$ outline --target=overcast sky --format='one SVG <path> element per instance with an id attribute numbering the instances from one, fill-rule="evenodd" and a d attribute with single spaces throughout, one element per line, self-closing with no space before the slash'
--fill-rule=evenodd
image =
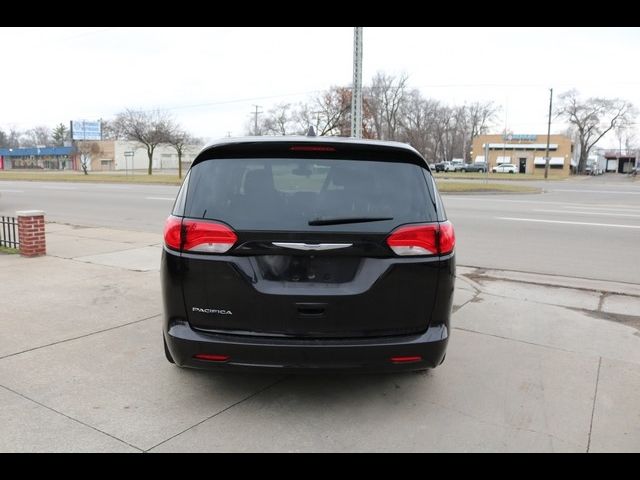
<path id="1" fill-rule="evenodd" d="M 54 126 L 72 119 L 109 119 L 124 108 L 167 108 L 189 132 L 206 139 L 242 134 L 255 104 L 266 110 L 280 102 L 300 102 L 333 85 L 349 85 L 352 80 L 352 53 L 353 31 L 352 27 L 260 28 L 137 28 L 131 27 L 35 28 L 1 28 L 0 41 L 2 52 L 2 80 L 0 84 L 0 127 L 6 131 L 11 125 L 23 130 L 38 125 Z M 582 94 L 626 98 L 640 108 L 640 28 L 433 28 L 364 27 L 363 81 L 366 85 L 377 71 L 409 74 L 409 86 L 420 89 L 423 95 L 451 103 L 493 100 L 502 107 L 496 130 L 506 127 L 517 133 L 546 133 L 549 86 L 557 93 L 576 87 Z M 555 121 L 551 131 L 562 132 L 564 125 Z"/>

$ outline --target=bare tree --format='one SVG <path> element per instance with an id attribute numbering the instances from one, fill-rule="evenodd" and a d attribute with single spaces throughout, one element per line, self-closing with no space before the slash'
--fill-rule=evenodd
<path id="1" fill-rule="evenodd" d="M 468 136 L 465 136 L 464 144 L 465 146 L 463 156 L 467 162 L 471 162 L 471 146 L 474 138 L 487 132 L 488 128 L 495 122 L 496 116 L 501 108 L 492 102 L 474 102 L 466 106 L 465 110 L 466 116 L 465 120 L 466 124 L 466 132 Z"/>
<path id="2" fill-rule="evenodd" d="M 7 140 L 9 149 L 10 148 L 18 148 L 21 146 L 20 139 L 22 135 L 22 133 L 18 130 L 17 130 L 15 126 L 10 126 L 9 132 Z"/>
<path id="3" fill-rule="evenodd" d="M 141 143 L 146 149 L 148 156 L 148 174 L 151 175 L 153 166 L 153 154 L 156 147 L 161 143 L 167 143 L 172 131 L 175 131 L 175 124 L 172 118 L 167 112 L 158 110 L 150 112 L 144 111 L 139 111 L 127 109 L 117 115 L 114 124 L 114 130 L 121 133 L 124 137 Z"/>
<path id="4" fill-rule="evenodd" d="M 621 99 L 609 99 L 596 97 L 580 100 L 577 90 L 571 90 L 559 95 L 559 104 L 556 110 L 556 115 L 564 118 L 576 128 L 579 141 L 579 160 L 577 169 L 578 173 L 584 172 L 589 154 L 593 146 L 612 130 L 629 124 L 637 114 L 635 109 L 631 103 Z"/>
<path id="5" fill-rule="evenodd" d="M 0 130 L 0 148 L 7 148 L 9 145 L 9 139 L 6 133 L 1 129 Z"/>
<path id="6" fill-rule="evenodd" d="M 111 121 L 107 120 L 102 120 L 101 124 L 102 140 L 122 140 L 127 138 L 125 134 L 119 129 L 119 124 L 114 120 Z"/>
<path id="7" fill-rule="evenodd" d="M 441 106 L 437 111 L 437 118 L 434 129 L 435 141 L 435 149 L 436 153 L 442 161 L 451 161 L 454 156 L 453 149 L 453 133 L 456 127 L 456 113 L 455 108 L 447 106 Z"/>
<path id="8" fill-rule="evenodd" d="M 75 149 L 76 153 L 79 157 L 80 161 L 80 165 L 85 175 L 88 175 L 88 169 L 91 162 L 92 155 L 100 152 L 100 149 L 97 143 L 93 141 L 75 141 Z"/>
<path id="9" fill-rule="evenodd" d="M 53 140 L 55 146 L 64 146 L 65 141 L 69 141 L 69 130 L 63 123 L 59 123 L 54 129 L 51 136 Z"/>
<path id="10" fill-rule="evenodd" d="M 406 100 L 406 89 L 408 80 L 408 76 L 404 74 L 397 78 L 395 76 L 386 74 L 383 72 L 378 72 L 373 78 L 371 86 L 365 90 L 365 96 L 369 103 L 373 117 L 373 123 L 376 133 L 377 139 L 388 140 L 395 140 L 399 132 L 400 118 L 399 114 L 403 105 Z"/>
<path id="11" fill-rule="evenodd" d="M 409 93 L 400 118 L 401 132 L 399 139 L 410 144 L 420 152 L 425 158 L 432 159 L 438 158 L 435 151 L 434 133 L 440 105 L 437 101 L 423 98 L 418 90 L 414 90 Z"/>
<path id="12" fill-rule="evenodd" d="M 167 139 L 167 143 L 168 143 L 175 149 L 178 156 L 178 177 L 182 179 L 182 157 L 186 146 L 197 142 L 198 141 L 182 129 L 176 128 L 173 132 L 172 131 Z"/>
<path id="13" fill-rule="evenodd" d="M 293 134 L 295 128 L 292 109 L 292 105 L 289 103 L 281 103 L 268 111 L 262 119 L 260 130 L 263 134 L 270 135 L 288 135 Z"/>
<path id="14" fill-rule="evenodd" d="M 322 136 L 349 136 L 350 132 L 350 124 L 351 92 L 349 88 L 333 86 L 328 90 L 320 94 L 309 103 L 300 104 L 298 110 L 294 113 L 293 118 L 295 126 L 294 130 L 298 133 L 303 134 L 308 130 L 309 126 L 313 126 L 317 135 Z"/>
<path id="15" fill-rule="evenodd" d="M 35 147 L 40 146 L 48 146 L 52 145 L 51 132 L 49 128 L 41 125 L 33 128 L 25 132 L 20 138 L 20 142 L 21 146 Z"/>

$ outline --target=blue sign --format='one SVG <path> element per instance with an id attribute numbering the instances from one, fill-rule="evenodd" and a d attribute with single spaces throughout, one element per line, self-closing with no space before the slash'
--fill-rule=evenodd
<path id="1" fill-rule="evenodd" d="M 101 140 L 101 121 L 95 121 L 77 120 L 71 122 L 71 136 L 72 140 Z"/>
<path id="2" fill-rule="evenodd" d="M 504 135 L 503 138 L 506 141 L 536 141 L 537 139 L 537 135 L 533 134 L 507 134 L 509 135 Z"/>

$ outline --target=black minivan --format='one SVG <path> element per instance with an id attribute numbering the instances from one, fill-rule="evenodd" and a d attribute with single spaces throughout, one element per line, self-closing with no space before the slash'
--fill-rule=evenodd
<path id="1" fill-rule="evenodd" d="M 427 163 L 415 149 L 402 143 L 327 137 L 249 137 L 223 140 L 208 145 L 198 154 L 184 181 L 165 227 L 161 270 L 164 307 L 163 335 L 166 359 L 183 367 L 236 369 L 378 371 L 419 370 L 438 366 L 444 359 L 450 331 L 450 318 L 455 277 L 454 230 L 447 217 Z"/>

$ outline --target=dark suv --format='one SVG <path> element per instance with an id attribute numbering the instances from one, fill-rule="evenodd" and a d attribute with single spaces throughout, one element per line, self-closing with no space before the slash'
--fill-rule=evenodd
<path id="1" fill-rule="evenodd" d="M 225 140 L 205 147 L 192 164 L 165 225 L 161 272 L 165 315 L 163 329 L 166 359 L 181 366 L 204 368 L 298 370 L 402 371 L 436 367 L 443 361 L 450 332 L 449 326 L 455 275 L 454 230 L 447 218 L 428 165 L 416 150 L 406 144 L 325 137 L 261 137 Z"/>

